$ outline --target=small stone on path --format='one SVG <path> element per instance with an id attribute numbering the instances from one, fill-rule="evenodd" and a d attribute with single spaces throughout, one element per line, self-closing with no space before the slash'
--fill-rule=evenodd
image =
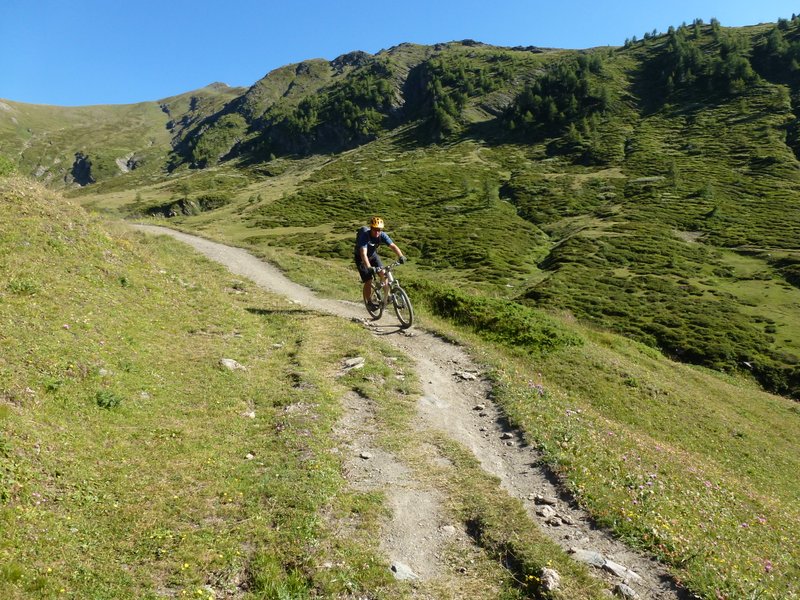
<path id="1" fill-rule="evenodd" d="M 409 566 L 397 561 L 391 564 L 391 569 L 396 579 L 401 580 L 417 580 L 420 578 L 412 570 Z"/>
<path id="2" fill-rule="evenodd" d="M 548 505 L 544 505 L 536 509 L 536 514 L 546 519 L 548 519 L 556 515 L 555 509 Z"/>
<path id="3" fill-rule="evenodd" d="M 606 561 L 605 557 L 600 553 L 592 550 L 574 549 L 575 548 L 569 550 L 574 556 L 575 559 L 591 566 L 602 568 Z"/>
<path id="4" fill-rule="evenodd" d="M 610 560 L 606 560 L 604 563 L 602 568 L 623 580 L 641 584 L 642 579 L 638 574 L 624 566 Z"/>
<path id="5" fill-rule="evenodd" d="M 533 499 L 535 504 L 540 504 L 538 505 L 544 504 L 553 506 L 557 504 L 557 500 L 554 497 L 538 495 L 535 495 Z"/>
<path id="6" fill-rule="evenodd" d="M 626 599 L 633 600 L 638 599 L 639 595 L 631 588 L 625 584 L 619 583 L 614 587 L 614 593 L 618 596 Z"/>

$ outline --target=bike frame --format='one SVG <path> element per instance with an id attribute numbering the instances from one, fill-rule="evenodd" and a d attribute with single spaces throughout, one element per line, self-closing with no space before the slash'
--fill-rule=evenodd
<path id="1" fill-rule="evenodd" d="M 378 285 L 377 290 L 380 295 L 383 306 L 387 306 L 390 295 L 397 284 L 397 281 L 392 272 L 393 268 L 402 263 L 396 262 L 381 268 L 373 277 L 372 286 Z"/>

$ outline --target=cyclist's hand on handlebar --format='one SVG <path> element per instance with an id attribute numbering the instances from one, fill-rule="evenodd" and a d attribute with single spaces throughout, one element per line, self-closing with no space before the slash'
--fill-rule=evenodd
<path id="1" fill-rule="evenodd" d="M 406 263 L 407 259 L 405 255 L 401 255 L 400 257 L 399 255 L 398 261 L 401 265 L 402 264 Z"/>
<path id="2" fill-rule="evenodd" d="M 380 269 L 378 267 L 372 266 L 370 267 L 369 268 L 369 273 L 373 275 L 377 274 L 378 273 Z"/>

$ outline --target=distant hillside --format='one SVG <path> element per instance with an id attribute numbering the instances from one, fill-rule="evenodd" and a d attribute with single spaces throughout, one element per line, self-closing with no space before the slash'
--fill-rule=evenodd
<path id="1" fill-rule="evenodd" d="M 186 130 L 198 121 L 221 110 L 225 103 L 238 96 L 243 90 L 219 84 L 213 84 L 205 88 L 158 101 L 126 105 L 90 106 L 73 108 L 26 104 L 5 100 L 0 101 L 0 154 L 18 165 L 18 170 L 54 187 L 87 185 L 126 174 L 131 181 L 146 181 L 148 177 L 161 176 L 174 145 L 178 145 Z"/>

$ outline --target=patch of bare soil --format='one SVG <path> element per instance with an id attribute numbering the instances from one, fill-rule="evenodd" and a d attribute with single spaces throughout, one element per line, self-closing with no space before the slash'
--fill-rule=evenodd
<path id="1" fill-rule="evenodd" d="M 635 597 L 663 600 L 689 597 L 681 590 L 677 589 L 664 566 L 630 549 L 593 524 L 542 463 L 536 450 L 526 446 L 518 432 L 510 430 L 503 416 L 491 400 L 491 390 L 480 369 L 461 348 L 418 328 L 404 331 L 394 324 L 393 316 L 387 313 L 378 324 L 365 320 L 366 313 L 361 304 L 322 299 L 306 288 L 290 281 L 274 267 L 241 250 L 168 229 L 149 226 L 136 226 L 143 230 L 170 235 L 191 245 L 208 257 L 225 265 L 235 274 L 248 278 L 263 287 L 313 309 L 364 322 L 369 329 L 415 359 L 418 375 L 423 384 L 423 394 L 418 403 L 418 417 L 414 425 L 421 431 L 439 430 L 473 452 L 485 471 L 499 478 L 504 489 L 523 503 L 528 513 L 544 532 L 579 560 L 593 567 L 593 572 L 619 594 L 636 593 Z M 369 400 L 351 396 L 346 399 L 347 415 L 342 431 L 349 431 L 350 458 L 347 465 L 351 482 L 362 489 L 382 489 L 386 494 L 394 515 L 382 545 L 391 561 L 406 564 L 416 577 L 439 577 L 445 570 L 440 559 L 445 530 L 440 507 L 442 499 L 436 490 L 426 489 L 395 457 L 374 446 L 368 430 L 357 423 L 370 423 Z"/>
<path id="2" fill-rule="evenodd" d="M 378 429 L 371 400 L 352 392 L 343 399 L 345 413 L 336 432 L 346 449 L 345 472 L 346 478 L 355 489 L 362 491 L 379 491 L 384 493 L 392 513 L 391 522 L 387 524 L 381 545 L 395 572 L 409 579 L 427 580 L 437 577 L 446 570 L 440 559 L 446 540 L 440 494 L 435 490 L 428 488 L 414 478 L 413 473 L 392 454 L 375 445 L 374 434 Z"/>

